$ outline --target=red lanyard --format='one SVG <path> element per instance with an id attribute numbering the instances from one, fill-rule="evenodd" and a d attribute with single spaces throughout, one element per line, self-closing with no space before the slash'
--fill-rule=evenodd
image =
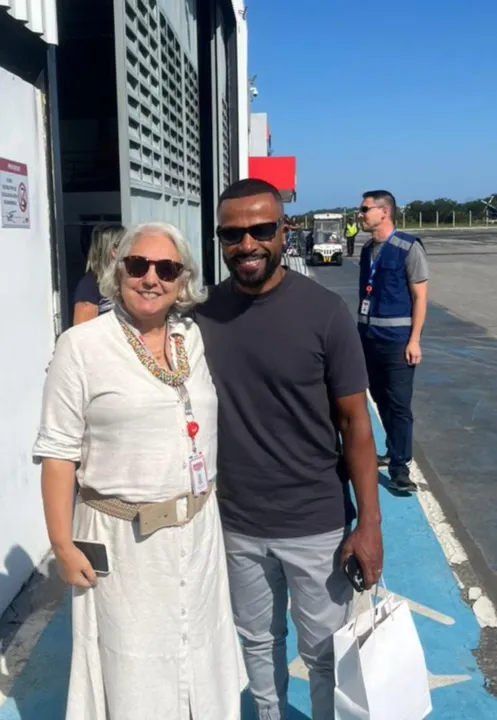
<path id="1" fill-rule="evenodd" d="M 185 384 L 175 388 L 177 390 L 184 407 L 187 422 L 186 423 L 186 428 L 189 439 L 190 438 L 194 452 L 196 452 L 196 448 L 195 439 L 199 431 L 199 424 L 194 419 L 193 409 L 188 391 Z M 139 334 L 137 334 L 138 339 L 151 358 L 156 362 L 145 343 L 143 336 Z M 166 337 L 166 343 L 169 338 L 168 334 Z M 172 342 L 171 344 L 171 350 L 173 350 Z M 167 353 L 165 353 L 166 357 L 167 359 Z"/>

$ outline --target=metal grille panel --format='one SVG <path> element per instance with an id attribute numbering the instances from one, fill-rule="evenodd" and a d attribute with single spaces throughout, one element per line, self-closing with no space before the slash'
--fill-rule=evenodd
<path id="1" fill-rule="evenodd" d="M 157 0 L 125 0 L 125 38 L 130 174 L 131 187 L 182 198 L 187 197 L 200 198 L 200 132 L 198 75 L 179 38 L 164 12 L 157 4 Z"/>
<path id="2" fill-rule="evenodd" d="M 224 187 L 230 186 L 231 178 L 231 167 L 230 144 L 230 134 L 229 111 L 227 100 L 224 96 L 222 99 L 222 145 L 223 167 L 223 179 Z"/>
<path id="3" fill-rule="evenodd" d="M 195 196 L 200 196 L 200 118 L 198 84 L 198 75 L 193 65 L 185 57 L 185 103 L 186 125 L 186 155 L 188 194 Z"/>

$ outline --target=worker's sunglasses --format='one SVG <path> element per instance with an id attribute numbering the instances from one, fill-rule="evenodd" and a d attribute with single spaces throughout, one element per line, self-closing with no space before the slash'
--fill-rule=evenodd
<path id="1" fill-rule="evenodd" d="M 267 242 L 273 240 L 277 232 L 283 221 L 283 218 L 279 218 L 277 221 L 261 223 L 246 227 L 224 227 L 218 226 L 216 233 L 219 240 L 223 245 L 230 246 L 241 243 L 245 235 L 248 234 L 255 240 L 259 242 Z"/>
<path id="2" fill-rule="evenodd" d="M 371 210 L 376 208 L 376 206 L 361 206 L 359 209 L 359 213 L 362 214 L 366 214 Z"/>
<path id="3" fill-rule="evenodd" d="M 184 265 L 178 262 L 168 259 L 158 260 L 154 261 L 142 256 L 128 256 L 123 259 L 124 266 L 128 275 L 134 278 L 142 278 L 147 274 L 151 265 L 153 265 L 158 278 L 162 281 L 167 282 L 173 282 L 181 275 L 184 269 Z"/>

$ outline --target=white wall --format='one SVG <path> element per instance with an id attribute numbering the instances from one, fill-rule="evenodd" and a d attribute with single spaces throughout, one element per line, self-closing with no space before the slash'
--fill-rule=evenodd
<path id="1" fill-rule="evenodd" d="M 0 0 L 0 7 L 5 7 L 11 16 L 24 24 L 33 32 L 42 36 L 47 43 L 57 44 L 57 31 L 56 0 Z"/>
<path id="2" fill-rule="evenodd" d="M 264 157 L 268 156 L 268 118 L 266 113 L 252 113 L 250 116 L 249 151 L 250 157 Z"/>
<path id="3" fill-rule="evenodd" d="M 40 470 L 31 464 L 31 450 L 37 431 L 45 369 L 51 357 L 54 341 L 49 217 L 45 142 L 41 93 L 25 82 L 0 67 L 0 93 L 2 108 L 0 115 L 0 157 L 24 163 L 28 166 L 28 199 L 30 210 L 30 229 L 0 229 L 0 255 L 1 259 L 0 302 L 3 320 L 0 359 L 0 613 L 5 609 L 46 553 L 49 546 L 46 534 L 40 492 Z"/>
<path id="4" fill-rule="evenodd" d="M 248 177 L 249 139 L 249 104 L 248 61 L 248 32 L 245 3 L 241 0 L 232 0 L 232 2 L 237 24 L 237 63 L 239 130 L 239 170 L 241 179 Z"/>

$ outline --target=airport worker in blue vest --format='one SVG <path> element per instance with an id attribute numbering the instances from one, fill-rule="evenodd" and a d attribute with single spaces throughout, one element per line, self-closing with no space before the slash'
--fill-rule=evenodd
<path id="1" fill-rule="evenodd" d="M 371 394 L 377 406 L 386 434 L 387 455 L 377 457 L 379 466 L 388 465 L 391 488 L 401 493 L 417 491 L 416 485 L 410 476 L 413 438 L 413 417 L 411 407 L 415 369 L 422 359 L 421 336 L 427 310 L 428 266 L 425 250 L 420 239 L 396 229 L 397 206 L 394 196 L 388 191 L 378 190 L 364 193 L 358 217 L 362 229 L 373 236 L 362 248 L 360 260 L 360 277 L 358 323 L 367 365 Z"/>

